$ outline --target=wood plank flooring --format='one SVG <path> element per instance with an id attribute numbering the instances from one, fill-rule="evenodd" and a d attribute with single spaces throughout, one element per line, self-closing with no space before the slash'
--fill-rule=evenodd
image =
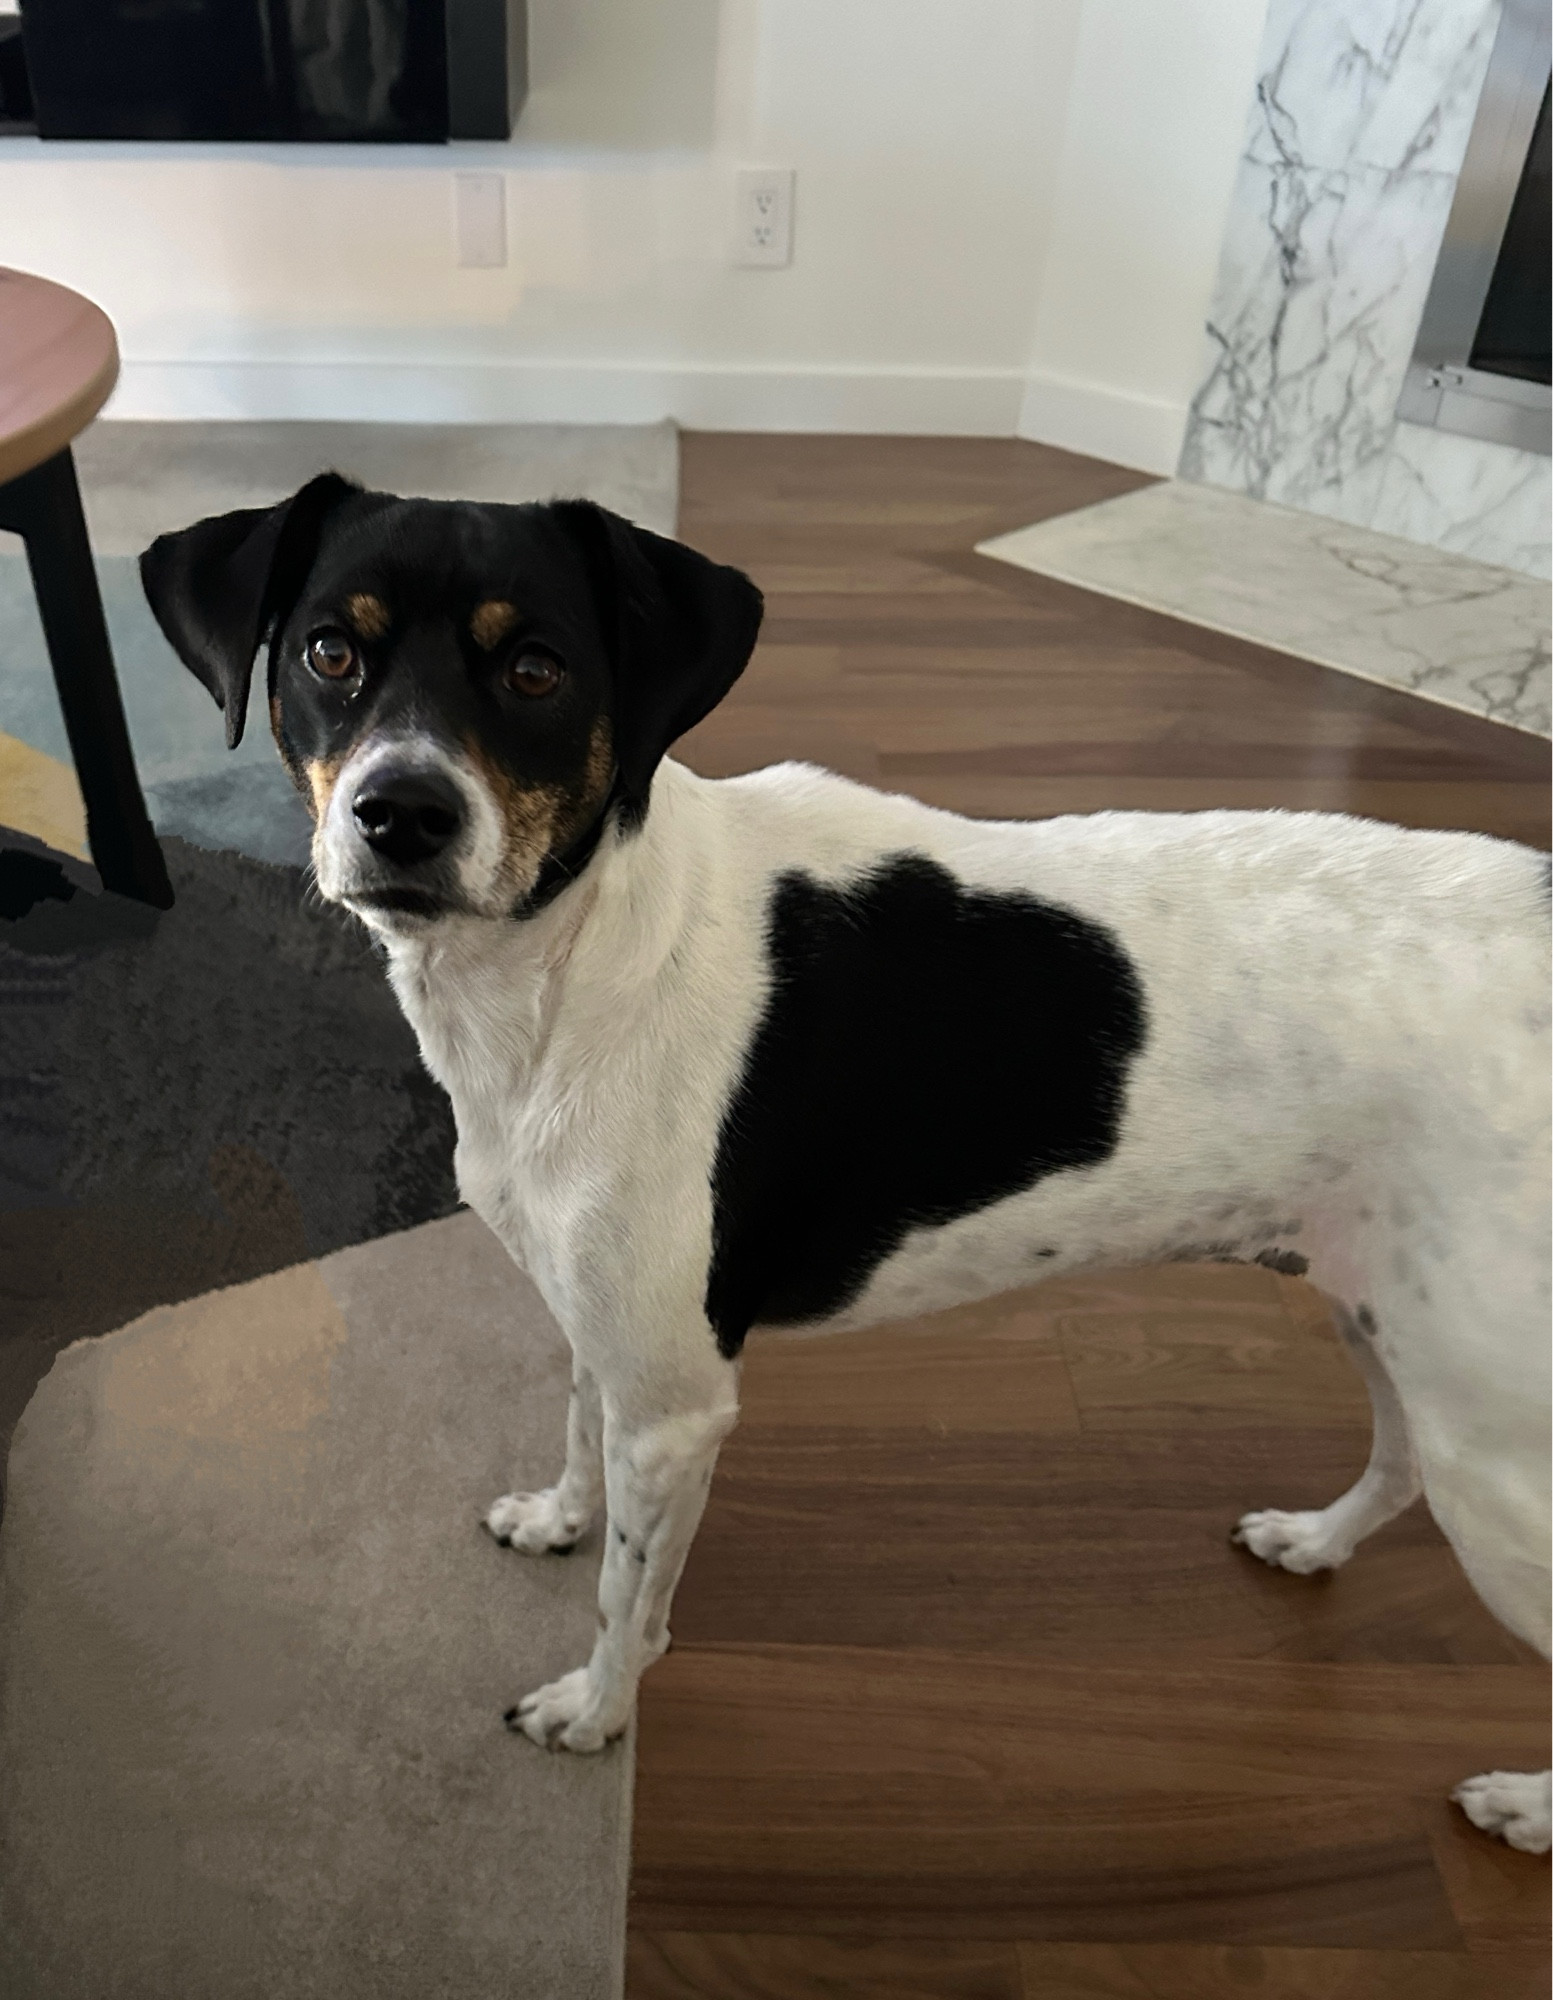
<path id="1" fill-rule="evenodd" d="M 628 1994 L 632 2000 L 1383 2000 L 1513 2000 L 1547 1991 L 1548 1865 L 1480 1837 L 1444 1800 L 1449 1785 L 1476 1769 L 1546 1762 L 1547 1673 L 1478 1606 L 1431 1522 L 1417 1509 L 1370 1540 L 1342 1572 L 1309 1580 L 1267 1571 L 1226 1541 L 1248 1506 L 1324 1504 L 1355 1476 L 1368 1448 L 1366 1400 L 1312 1291 L 1264 1270 L 1182 1266 L 1061 1283 L 905 1326 L 813 1341 L 756 1335 L 744 1373 L 744 1422 L 727 1447 L 676 1607 L 674 1648 L 642 1688 Z M 689 762 L 716 773 L 796 755 L 973 814 L 1027 816 L 1108 806 L 1310 805 L 1548 842 L 1545 743 L 973 556 L 982 537 L 1143 484 L 1140 476 L 1031 445 L 995 441 L 687 436 L 681 533 L 751 572 L 768 594 L 766 634 L 746 680 L 685 746 Z"/>

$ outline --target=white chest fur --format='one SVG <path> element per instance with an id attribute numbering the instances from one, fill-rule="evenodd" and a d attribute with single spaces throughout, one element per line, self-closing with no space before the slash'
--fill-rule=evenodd
<path id="1" fill-rule="evenodd" d="M 424 1062 L 452 1100 L 458 1136 L 455 1165 L 460 1194 L 526 1268 L 534 1269 L 540 1245 L 558 1240 L 552 1208 L 569 1175 L 568 1119 L 559 1112 L 553 1066 L 545 1062 L 547 1031 L 562 1000 L 547 937 L 521 927 L 453 922 L 441 925 L 432 939 L 397 941 L 390 948 L 390 979 L 419 1042 Z"/>

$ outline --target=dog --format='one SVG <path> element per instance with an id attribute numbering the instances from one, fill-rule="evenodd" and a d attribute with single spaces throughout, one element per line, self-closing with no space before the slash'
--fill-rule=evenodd
<path id="1" fill-rule="evenodd" d="M 163 632 L 241 737 L 256 655 L 265 650 L 270 721 L 281 758 L 313 816 L 316 886 L 374 932 L 429 1069 L 452 1098 L 460 1191 L 540 1288 L 575 1356 L 563 1471 L 553 1487 L 501 1496 L 483 1517 L 498 1540 L 525 1554 L 570 1550 L 605 1511 L 596 1643 L 589 1661 L 520 1700 L 506 1720 L 540 1745 L 594 1752 L 627 1727 L 641 1673 L 668 1647 L 670 1602 L 737 1408 L 740 1350 L 750 1328 L 850 1329 L 1093 1268 L 1204 1256 L 1308 1273 L 1329 1299 L 1374 1408 L 1371 1459 L 1354 1487 L 1321 1511 L 1250 1511 L 1233 1535 L 1256 1558 L 1301 1574 L 1330 1568 L 1422 1493 L 1483 1601 L 1519 1637 L 1548 1652 L 1548 871 L 1545 857 L 1508 842 L 1306 812 L 1103 813 L 1023 823 L 974 822 L 795 763 L 710 782 L 665 755 L 737 680 L 755 645 L 763 603 L 747 577 L 583 501 L 495 506 L 399 499 L 324 473 L 282 505 L 212 518 L 158 540 L 141 558 L 144 587 Z M 1534 1852 L 1549 1848 L 1549 1774 L 1491 1772 L 1453 1794 L 1476 1824 Z"/>

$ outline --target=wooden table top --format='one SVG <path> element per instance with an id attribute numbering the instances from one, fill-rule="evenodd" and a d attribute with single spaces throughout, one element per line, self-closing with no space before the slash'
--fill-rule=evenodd
<path id="1" fill-rule="evenodd" d="M 112 324 L 97 306 L 68 288 L 30 274 L 0 266 L 0 484 L 14 478 L 53 457 L 86 427 L 108 398 L 118 377 L 118 349 Z"/>

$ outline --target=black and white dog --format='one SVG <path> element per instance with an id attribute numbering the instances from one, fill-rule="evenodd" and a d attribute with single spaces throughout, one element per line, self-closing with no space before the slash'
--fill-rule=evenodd
<path id="1" fill-rule="evenodd" d="M 737 1407 L 740 1348 L 751 1326 L 842 1328 L 922 1312 L 1079 1269 L 1205 1255 L 1307 1270 L 1332 1301 L 1374 1406 L 1373 1453 L 1357 1485 L 1321 1512 L 1249 1512 L 1235 1538 L 1267 1562 L 1303 1573 L 1333 1566 L 1422 1492 L 1488 1607 L 1534 1647 L 1548 1649 L 1548 919 L 1544 857 L 1494 839 L 1293 813 L 1103 814 L 1026 823 L 976 823 L 793 764 L 713 783 L 664 755 L 728 691 L 755 645 L 762 600 L 746 577 L 582 502 L 508 506 L 402 501 L 324 474 L 277 508 L 226 515 L 161 539 L 142 558 L 145 587 L 162 629 L 241 735 L 255 655 L 266 641 L 270 716 L 281 756 L 314 815 L 317 884 L 381 939 L 395 991 L 456 1111 L 460 1189 L 542 1290 L 576 1356 L 564 1471 L 554 1487 L 497 1499 L 487 1525 L 521 1552 L 569 1549 L 606 1510 L 597 1640 L 590 1661 L 521 1700 L 507 1719 L 539 1743 L 594 1751 L 626 1727 L 641 1672 L 667 1648 L 669 1604 Z M 1549 1845 L 1548 1778 L 1496 1771 L 1456 1792 L 1475 1823 L 1539 1852 Z"/>

